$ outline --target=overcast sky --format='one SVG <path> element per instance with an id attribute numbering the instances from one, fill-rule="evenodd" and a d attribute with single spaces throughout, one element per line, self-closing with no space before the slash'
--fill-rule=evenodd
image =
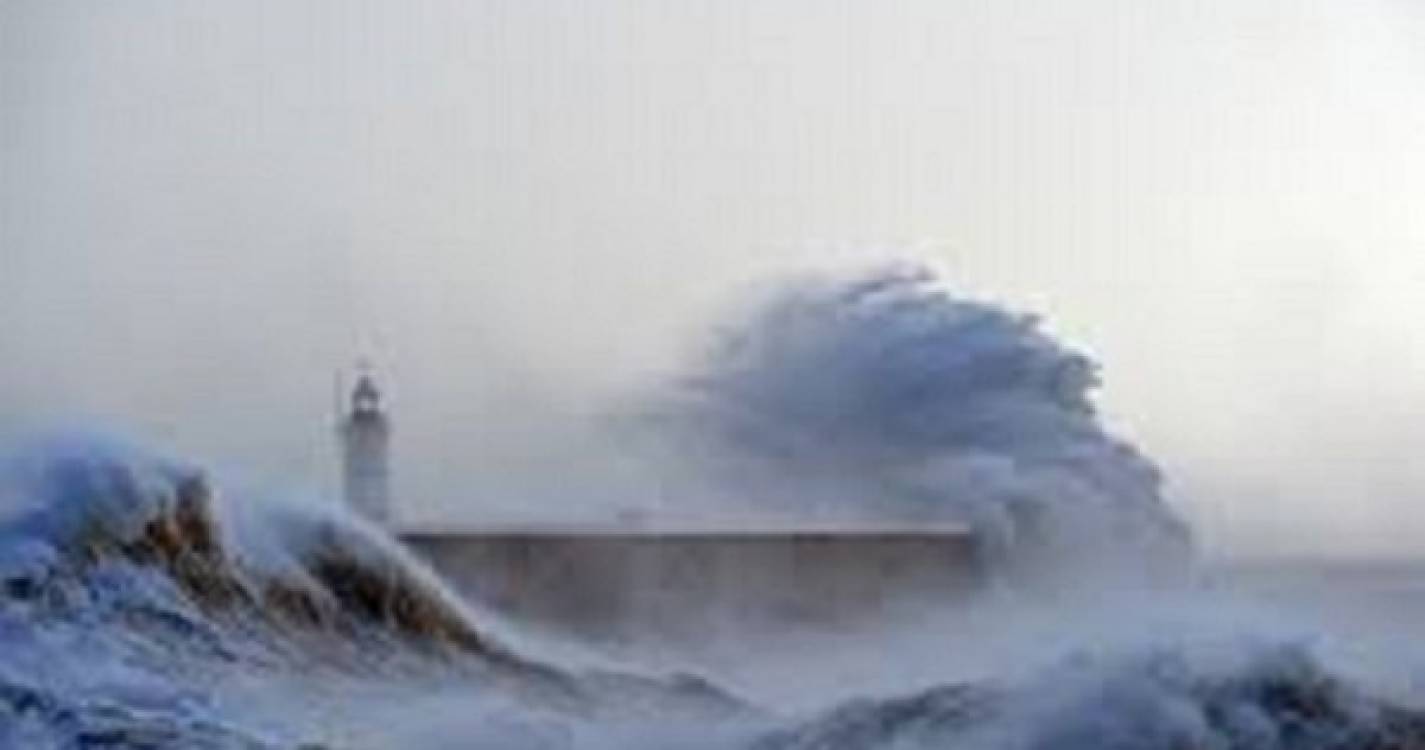
<path id="1" fill-rule="evenodd" d="M 397 414 L 404 502 L 439 507 L 488 467 L 549 467 L 547 425 L 597 407 L 603 393 L 664 371 L 738 285 L 790 270 L 851 265 L 892 256 L 933 259 L 967 294 L 1046 314 L 1054 331 L 1104 363 L 1107 418 L 1167 468 L 1174 498 L 1213 550 L 1410 553 L 1425 538 L 1425 210 L 1425 14 L 1412 1 L 827 2 L 823 0 L 534 2 L 92 2 L 0 0 L 0 431 L 11 437 L 61 425 L 96 425 L 290 486 L 328 485 L 333 369 L 367 351 L 387 374 Z"/>

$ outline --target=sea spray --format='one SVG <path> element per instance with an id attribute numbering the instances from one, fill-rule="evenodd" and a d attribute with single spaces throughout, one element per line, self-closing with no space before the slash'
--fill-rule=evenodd
<path id="1" fill-rule="evenodd" d="M 1180 572 L 1188 554 L 1187 530 L 1162 499 L 1160 472 L 1132 446 L 1112 436 L 1101 423 L 1091 397 L 1099 379 L 1095 363 L 1044 334 L 1037 318 L 957 297 L 925 266 L 904 264 L 857 277 L 807 276 L 776 285 L 718 330 L 711 344 L 650 420 L 727 495 L 759 500 L 785 514 L 807 518 L 835 514 L 906 522 L 948 518 L 971 523 L 1001 574 L 1016 569 L 1063 572 L 1074 578 Z"/>

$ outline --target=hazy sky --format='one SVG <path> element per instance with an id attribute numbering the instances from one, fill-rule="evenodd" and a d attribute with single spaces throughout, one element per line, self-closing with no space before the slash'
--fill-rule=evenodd
<path id="1" fill-rule="evenodd" d="M 1047 314 L 1051 328 L 1104 363 L 1108 417 L 1168 469 L 1174 498 L 1214 550 L 1411 551 L 1425 541 L 1425 234 L 1425 15 L 1412 1 L 834 2 L 824 0 L 535 2 L 91 2 L 0 0 L 0 427 L 10 437 L 53 425 L 98 425 L 241 469 L 272 484 L 321 485 L 328 475 L 332 370 L 365 350 L 389 373 L 399 426 L 403 492 L 412 504 L 446 504 L 486 468 L 520 466 L 555 475 L 568 457 L 545 447 L 548 425 L 599 405 L 602 391 L 663 370 L 738 285 L 791 269 L 831 267 L 896 256 L 933 259 L 967 293 Z"/>

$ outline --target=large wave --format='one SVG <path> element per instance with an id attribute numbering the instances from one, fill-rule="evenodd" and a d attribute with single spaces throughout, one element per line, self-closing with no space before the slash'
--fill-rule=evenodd
<path id="1" fill-rule="evenodd" d="M 498 696 L 516 700 L 523 710 L 585 716 L 655 711 L 723 714 L 743 711 L 734 700 L 695 678 L 654 679 L 633 674 L 559 667 L 507 648 L 429 571 L 387 536 L 338 507 L 251 499 L 235 502 L 219 494 L 201 471 L 182 463 L 92 439 L 65 439 L 21 452 L 3 463 L 0 485 L 0 747 L 269 747 L 302 737 L 294 706 L 308 699 L 297 685 L 317 674 L 327 678 L 320 690 L 335 694 L 340 686 L 385 681 L 458 684 L 471 702 Z M 219 687 L 255 682 L 292 702 L 267 708 L 284 716 L 266 733 L 252 716 L 235 717 L 226 708 L 240 697 Z"/>
<path id="2" fill-rule="evenodd" d="M 951 519 L 971 524 L 1001 572 L 1016 567 L 1085 572 L 1085 562 L 1105 571 L 1173 570 L 1182 564 L 1188 549 L 1188 532 L 1162 499 L 1160 472 L 1133 447 L 1107 433 L 1091 401 L 1098 379 L 1095 363 L 1045 334 L 1034 317 L 955 297 L 928 268 L 897 266 L 858 277 L 809 276 L 778 285 L 722 330 L 661 413 L 661 424 L 674 426 L 682 453 L 699 456 L 731 496 L 758 498 L 798 515 L 845 513 L 906 520 Z"/>

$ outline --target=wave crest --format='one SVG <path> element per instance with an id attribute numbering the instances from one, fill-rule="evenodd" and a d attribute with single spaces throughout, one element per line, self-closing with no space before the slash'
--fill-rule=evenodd
<path id="1" fill-rule="evenodd" d="M 248 614 L 283 630 L 306 628 L 351 636 L 359 632 L 379 632 L 423 645 L 440 644 L 469 653 L 507 660 L 509 655 L 482 634 L 450 594 L 379 533 L 342 514 L 295 506 L 272 505 L 240 514 L 228 513 L 201 471 L 172 462 L 74 444 L 29 459 L 10 491 L 28 502 L 0 526 L 0 548 L 10 553 L 0 572 L 7 597 L 56 605 L 77 603 L 72 594 L 94 586 L 96 577 L 121 569 L 146 571 L 203 614 L 225 620 Z M 261 546 L 247 541 L 262 536 Z"/>
<path id="2" fill-rule="evenodd" d="M 665 412 L 666 419 L 715 473 L 717 485 L 737 488 L 729 495 L 759 497 L 801 513 L 843 513 L 914 520 L 946 517 L 971 523 L 1004 570 L 1014 563 L 1044 571 L 1069 569 L 1080 575 L 1086 563 L 1105 571 L 1177 570 L 1188 555 L 1188 532 L 1162 499 L 1160 472 L 1131 445 L 1112 436 L 1100 422 L 1091 397 L 1098 382 L 1097 366 L 1085 355 L 1065 347 L 1041 330 L 1037 318 L 954 297 L 932 271 L 922 266 L 897 266 L 854 278 L 808 277 L 781 284 L 723 330 Z M 1125 557 L 1160 565 L 1121 565 Z"/>

